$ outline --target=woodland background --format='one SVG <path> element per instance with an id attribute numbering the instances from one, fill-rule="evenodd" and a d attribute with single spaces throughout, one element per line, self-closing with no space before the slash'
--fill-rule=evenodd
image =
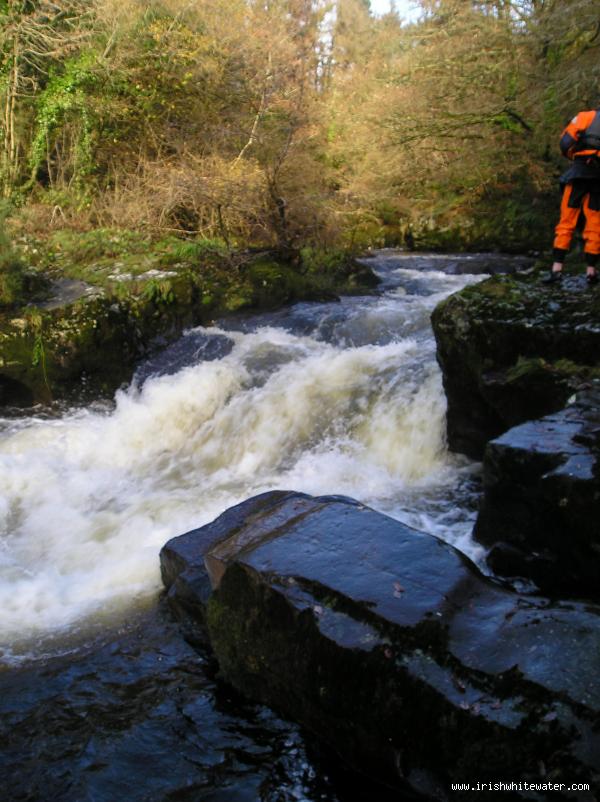
<path id="1" fill-rule="evenodd" d="M 446 248 L 496 248 L 508 251 L 549 247 L 557 202 L 560 131 L 577 110 L 600 105 L 600 2 L 593 0 L 423 0 L 421 20 L 408 25 L 395 11 L 376 18 L 364 0 L 61 0 L 0 0 L 0 192 L 9 233 L 0 230 L 0 246 L 65 229 L 77 232 L 119 228 L 180 237 L 230 248 L 349 248 L 401 244 Z"/>

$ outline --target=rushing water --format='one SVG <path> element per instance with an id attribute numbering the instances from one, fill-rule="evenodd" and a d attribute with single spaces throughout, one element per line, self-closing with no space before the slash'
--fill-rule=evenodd
<path id="1" fill-rule="evenodd" d="M 157 554 L 167 539 L 209 521 L 230 505 L 269 488 L 285 488 L 316 494 L 347 494 L 470 551 L 471 512 L 461 502 L 461 489 L 470 472 L 464 461 L 448 455 L 444 445 L 444 399 L 429 321 L 430 312 L 440 299 L 476 279 L 422 267 L 445 267 L 443 259 L 380 257 L 377 264 L 385 292 L 375 297 L 345 298 L 339 303 L 297 305 L 277 313 L 228 322 L 215 329 L 194 329 L 155 361 L 142 366 L 130 388 L 117 394 L 114 406 L 74 410 L 55 419 L 0 420 L 0 625 L 6 658 L 40 651 L 40 640 L 138 603 L 160 588 Z"/>
<path id="2" fill-rule="evenodd" d="M 0 418 L 0 660 L 12 668 L 3 675 L 20 702 L 1 708 L 29 744 L 25 719 L 57 698 L 78 697 L 79 674 L 96 678 L 79 689 L 98 702 L 115 683 L 106 654 L 129 665 L 131 631 L 123 622 L 144 620 L 144 669 L 128 669 L 140 682 L 147 672 L 162 689 L 152 660 L 163 660 L 157 641 L 174 639 L 154 605 L 160 586 L 158 552 L 167 539 L 211 520 L 224 509 L 256 493 L 275 488 L 347 495 L 451 542 L 477 559 L 470 535 L 474 513 L 474 464 L 447 453 L 444 440 L 445 403 L 429 320 L 432 309 L 443 298 L 480 277 L 445 273 L 457 259 L 380 253 L 371 263 L 382 279 L 379 295 L 344 299 L 340 303 L 299 304 L 276 313 L 229 320 L 215 328 L 191 330 L 165 352 L 140 367 L 129 389 L 117 393 L 114 403 L 67 411 L 58 417 Z M 245 718 L 233 724 L 220 717 L 206 678 L 200 694 L 210 714 L 214 739 L 238 726 L 239 750 L 247 749 L 263 767 L 241 783 L 246 792 L 223 799 L 343 799 L 330 789 L 300 782 L 300 795 L 258 793 L 252 783 L 268 783 L 272 772 L 281 772 L 279 791 L 294 777 L 315 777 L 300 744 L 290 768 L 284 744 L 301 738 L 292 727 L 270 719 L 266 730 L 285 733 L 266 759 Z M 196 676 L 198 658 L 174 649 L 172 672 Z M 177 707 L 178 726 L 189 729 L 195 708 L 187 716 Z M 38 682 L 50 689 L 33 699 L 27 689 Z M 163 798 L 130 792 L 129 798 Z M 69 676 L 68 691 L 61 684 L 65 670 Z M 168 704 L 159 693 L 155 704 Z"/>

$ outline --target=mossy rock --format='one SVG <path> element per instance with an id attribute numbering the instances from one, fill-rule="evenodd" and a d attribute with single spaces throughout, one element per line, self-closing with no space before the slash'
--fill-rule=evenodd
<path id="1" fill-rule="evenodd" d="M 596 375 L 600 367 L 600 289 L 586 287 L 583 275 L 567 275 L 559 287 L 543 284 L 538 274 L 531 272 L 512 276 L 495 276 L 449 297 L 434 310 L 432 321 L 437 344 L 437 356 L 442 372 L 448 403 L 448 439 L 450 448 L 480 459 L 487 442 L 512 426 L 560 410 L 571 394 Z"/>
<path id="2" fill-rule="evenodd" d="M 247 310 L 273 309 L 298 300 L 329 300 L 336 297 L 336 291 L 370 292 L 373 275 L 367 267 L 348 264 L 333 270 L 303 274 L 297 266 L 260 256 L 244 266 L 234 266 L 228 257 L 211 255 L 210 261 L 195 265 L 188 261 L 159 265 L 166 269 L 141 269 L 134 273 L 125 273 L 108 260 L 106 253 L 117 253 L 123 242 L 119 237 L 107 240 L 104 231 L 85 239 L 84 259 L 98 259 L 99 249 L 113 267 L 93 270 L 89 264 L 81 271 L 67 270 L 68 278 L 62 277 L 54 286 L 66 282 L 81 288 L 81 297 L 62 302 L 50 292 L 48 300 L 37 307 L 7 309 L 0 317 L 0 405 L 26 406 L 64 398 L 83 400 L 111 393 L 130 377 L 137 361 L 176 338 L 186 327 L 208 323 L 219 317 Z M 69 265 L 80 237 L 66 236 L 53 242 L 55 248 L 63 244 Z M 124 241 L 139 248 L 149 243 L 138 235 Z M 75 275 L 99 277 L 98 283 L 90 284 Z M 169 241 L 167 249 L 171 259 L 175 245 Z"/>

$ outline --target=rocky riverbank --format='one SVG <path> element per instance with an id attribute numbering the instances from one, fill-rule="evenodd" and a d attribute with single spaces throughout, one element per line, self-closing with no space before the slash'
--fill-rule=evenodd
<path id="1" fill-rule="evenodd" d="M 451 449 L 481 460 L 487 442 L 513 426 L 560 410 L 577 389 L 594 378 L 600 378 L 600 288 L 586 288 L 584 276 L 567 276 L 560 287 L 543 285 L 537 272 L 497 276 L 449 297 L 434 310 L 432 321 L 448 404 L 447 419 L 448 442 Z"/>
<path id="2" fill-rule="evenodd" d="M 223 249 L 211 250 L 175 241 L 157 244 L 135 239 L 135 247 L 113 234 L 92 231 L 87 239 L 64 238 L 31 259 L 37 262 L 35 295 L 28 303 L 0 310 L 0 406 L 26 406 L 60 399 L 83 400 L 111 393 L 123 382 L 129 380 L 136 362 L 174 340 L 187 327 L 208 323 L 217 317 L 245 310 L 265 310 L 300 300 L 325 300 L 335 298 L 338 293 L 369 292 L 378 282 L 371 270 L 347 256 L 305 254 L 303 262 L 292 263 L 267 254 L 227 254 Z M 126 261 L 119 257 L 123 248 L 132 250 Z"/>
<path id="3" fill-rule="evenodd" d="M 600 584 L 600 337 L 600 289 L 586 286 L 583 275 L 567 275 L 561 285 L 544 285 L 536 273 L 496 277 L 448 298 L 435 310 L 432 319 L 448 402 L 447 421 L 449 447 L 484 460 L 484 495 L 473 535 L 490 550 L 487 561 L 496 574 L 516 580 L 527 579 L 552 597 L 571 596 L 598 599 Z"/>
<path id="4" fill-rule="evenodd" d="M 596 444 L 594 377 L 592 372 L 573 385 L 567 408 L 499 434 L 486 450 L 486 496 L 480 518 L 482 540 L 485 505 L 489 502 L 486 528 L 497 574 L 527 576 L 521 567 L 535 551 L 515 520 L 532 521 L 557 480 L 561 499 L 547 515 L 558 522 L 552 546 L 564 549 L 553 562 L 545 552 L 543 565 L 566 566 L 575 585 L 569 590 L 542 583 L 539 563 L 522 593 L 487 579 L 454 548 L 346 498 L 270 493 L 228 510 L 211 524 L 171 542 L 161 555 L 169 604 L 183 622 L 187 640 L 214 650 L 222 677 L 249 697 L 264 701 L 304 724 L 317 753 L 329 754 L 323 743 L 374 780 L 386 783 L 394 798 L 458 799 L 449 784 L 490 780 L 534 784 L 538 790 L 511 798 L 591 800 L 598 792 L 598 604 L 555 598 L 583 587 L 576 574 L 589 563 L 588 590 L 593 586 L 594 519 L 573 554 L 560 530 L 588 510 Z M 41 580 L 66 556 L 60 597 L 79 601 L 83 575 L 99 609 L 98 580 L 103 575 L 114 596 L 113 575 L 127 575 L 148 557 L 154 571 L 159 544 L 267 487 L 294 486 L 297 476 L 311 474 L 317 487 L 300 487 L 308 493 L 339 492 L 360 496 L 381 464 L 390 478 L 390 452 L 403 467 L 370 503 L 375 506 L 412 478 L 405 465 L 423 466 L 422 446 L 436 448 L 431 466 L 470 471 L 474 468 L 448 456 L 443 447 L 443 400 L 427 321 L 438 294 L 474 281 L 443 277 L 451 258 L 462 271 L 461 258 L 377 254 L 382 295 L 316 307 L 306 304 L 262 316 L 257 329 L 246 317 L 229 321 L 219 333 L 195 332 L 140 367 L 130 393 L 119 394 L 114 412 L 49 422 L 33 419 L 26 438 L 21 437 L 21 421 L 5 421 L 19 440 L 5 464 L 19 516 L 28 516 L 18 532 L 27 554 L 41 555 L 24 573 L 32 588 L 21 617 L 6 606 L 20 629 L 30 610 L 46 610 Z M 80 728 L 70 726 L 62 739 L 45 739 L 39 767 L 18 781 L 32 800 L 52 773 L 63 790 L 74 778 L 81 790 L 131 774 L 123 760 L 80 760 Z M 433 498 L 419 479 L 403 517 L 430 531 L 466 533 L 454 540 L 467 548 L 475 498 L 458 480 Z M 63 696 L 40 697 L 34 706 L 9 702 L 22 671 L 5 670 L 11 741 L 8 769 L 14 778 L 31 735 L 60 719 Z M 209 716 L 206 733 L 188 729 L 188 707 L 164 706 L 164 697 L 152 691 L 151 730 L 160 753 L 163 729 L 194 739 L 213 741 Z M 365 419 L 382 425 L 351 455 L 359 471 L 356 484 L 341 485 L 331 473 L 332 434 L 346 460 L 349 432 L 362 436 Z M 199 772 L 172 777 L 157 795 L 187 797 L 211 786 L 212 764 L 185 752 Z M 225 354 L 230 377 L 242 366 L 246 382 L 212 409 L 199 392 L 219 381 L 217 360 Z M 136 699 L 164 681 L 161 669 L 139 685 L 133 676 L 152 662 L 146 634 L 135 634 L 141 646 L 132 653 L 131 687 Z M 147 711 L 122 713 L 125 730 L 133 720 L 132 749 L 139 755 L 137 732 L 148 745 Z M 120 732 L 90 746 L 104 755 L 123 755 Z M 303 386 L 310 416 L 298 439 L 290 438 L 290 422 L 297 423 Z M 114 675 L 102 656 L 98 690 L 99 707 L 105 704 L 104 672 L 111 689 Z M 282 468 L 278 474 L 247 457 L 264 459 L 267 442 Z M 85 726 L 98 714 L 94 702 L 75 709 Z M 240 489 L 230 481 L 237 464 L 253 481 Z M 82 772 L 76 778 L 60 755 L 71 750 Z M 67 656 L 52 668 L 60 678 L 72 675 Z M 74 690 L 87 694 L 87 657 Z M 519 276 L 482 283 L 484 297 L 489 285 L 532 280 Z M 575 282 L 572 293 L 587 302 L 595 296 Z M 271 797 L 262 787 L 254 796 L 282 802 L 276 784 Z M 140 799 L 156 780 L 135 781 Z M 289 463 L 303 457 L 303 473 L 289 474 Z M 82 284 L 62 285 L 73 303 Z M 23 464 L 28 474 L 29 497 L 21 494 Z M 352 780 L 345 801 L 361 799 Z M 567 286 L 547 291 L 554 304 Z M 325 799 L 318 790 L 302 792 L 308 799 Z M 531 580 L 549 595 L 531 595 Z M 437 410 L 434 443 L 430 439 L 433 410 Z M 229 732 L 245 726 L 237 721 L 225 723 Z M 516 477 L 525 483 L 513 502 Z M 565 784 L 558 796 L 549 784 Z M 163 658 L 159 633 L 157 667 Z M 282 430 L 274 441 L 272 422 Z"/>
<path id="5" fill-rule="evenodd" d="M 115 403 L 65 411 L 49 420 L 44 413 L 2 419 L 0 483 L 4 505 L 2 630 L 6 636 L 0 649 L 4 749 L 0 762 L 0 787 L 10 788 L 11 798 L 41 802 L 89 798 L 110 802 L 125 794 L 129 800 L 167 799 L 272 802 L 373 802 L 373 780 L 360 781 L 309 733 L 244 700 L 227 685 L 203 681 L 204 670 L 176 629 L 162 627 L 162 604 L 129 635 L 138 602 L 151 604 L 159 590 L 158 552 L 167 539 L 210 520 L 239 501 L 274 486 L 297 486 L 311 492 L 369 493 L 370 505 L 393 501 L 395 514 L 429 519 L 430 525 L 461 537 L 471 521 L 475 480 L 465 463 L 446 458 L 442 437 L 444 403 L 428 318 L 437 299 L 474 279 L 441 273 L 447 259 L 425 255 L 398 260 L 371 261 L 382 281 L 377 293 L 319 304 L 303 303 L 256 315 L 245 314 L 190 332 L 137 367 L 132 385 L 118 394 Z M 379 792 L 377 802 L 399 802 L 399 791 Z M 100 636 L 99 650 L 87 640 Z"/>
<path id="6" fill-rule="evenodd" d="M 600 737 L 596 725 L 600 708 L 596 656 L 600 647 L 599 609 L 588 605 L 556 603 L 511 592 L 484 578 L 470 561 L 452 547 L 348 499 L 312 497 L 297 493 L 271 492 L 230 509 L 211 524 L 168 542 L 161 554 L 163 577 L 172 607 L 185 622 L 190 638 L 210 643 L 219 663 L 220 675 L 244 693 L 300 721 L 353 765 L 399 790 L 431 799 L 463 798 L 450 790 L 450 783 L 489 778 L 537 783 L 565 784 L 560 798 L 591 800 L 594 793 L 566 792 L 566 786 L 580 781 L 599 789 Z M 546 798 L 516 791 L 511 798 Z"/>
<path id="7" fill-rule="evenodd" d="M 559 288 L 542 286 L 534 273 L 496 276 L 448 298 L 432 315 L 448 400 L 448 433 L 452 448 L 484 459 L 484 494 L 474 536 L 490 548 L 489 563 L 497 575 L 529 581 L 521 593 L 484 577 L 471 562 L 449 545 L 388 518 L 350 499 L 275 492 L 257 497 L 227 511 L 213 523 L 168 542 L 160 556 L 170 604 L 192 642 L 209 645 L 218 660 L 220 675 L 245 695 L 270 705 L 301 723 L 353 765 L 399 791 L 431 799 L 463 798 L 450 790 L 451 784 L 493 777 L 495 781 L 521 781 L 510 798 L 592 800 L 600 789 L 600 750 L 597 657 L 600 652 L 600 608 L 594 604 L 562 600 L 566 596 L 597 598 L 598 578 L 600 474 L 598 470 L 600 377 L 598 312 L 600 295 L 572 276 Z M 532 596 L 532 582 L 547 595 Z"/>

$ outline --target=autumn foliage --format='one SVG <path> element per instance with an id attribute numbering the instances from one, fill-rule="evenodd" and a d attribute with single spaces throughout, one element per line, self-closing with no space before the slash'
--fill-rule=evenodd
<path id="1" fill-rule="evenodd" d="M 600 43 L 597 4 L 591 0 L 423 0 L 420 21 L 408 25 L 394 12 L 376 18 L 363 0 L 204 0 L 192 4 L 183 0 L 65 0 L 0 0 L 0 178 L 2 193 L 25 222 L 38 228 L 122 226 L 217 238 L 231 248 L 249 244 L 292 252 L 304 246 L 416 243 L 452 246 L 535 247 L 549 235 L 559 165 L 555 142 L 565 121 L 582 106 L 595 106 Z"/>

